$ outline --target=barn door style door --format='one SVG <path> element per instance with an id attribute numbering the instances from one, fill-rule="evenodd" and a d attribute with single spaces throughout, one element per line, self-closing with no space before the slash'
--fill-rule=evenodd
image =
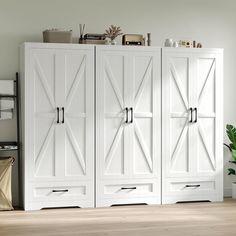
<path id="1" fill-rule="evenodd" d="M 163 149 L 164 155 L 163 162 L 165 170 L 165 177 L 189 176 L 193 174 L 194 170 L 193 162 L 191 157 L 194 153 L 193 149 L 189 148 L 193 139 L 192 135 L 193 109 L 193 99 L 192 90 L 194 85 L 191 79 L 191 72 L 192 58 L 187 54 L 180 54 L 182 55 L 174 54 L 163 54 L 163 123 L 164 124 L 163 135 L 165 141 Z"/>
<path id="2" fill-rule="evenodd" d="M 222 97 L 219 86 L 221 85 L 220 76 L 221 61 L 217 54 L 208 54 L 200 53 L 195 56 L 194 60 L 195 64 L 194 68 L 195 72 L 194 83 L 195 83 L 194 90 L 195 94 L 194 119 L 195 124 L 194 128 L 194 132 L 196 137 L 196 151 L 194 156 L 196 169 L 196 175 L 200 176 L 209 175 L 217 175 L 217 170 L 220 164 L 221 147 L 222 143 L 221 136 L 221 128 L 219 127 L 221 124 L 221 113 Z"/>
<path id="3" fill-rule="evenodd" d="M 102 206 L 118 204 L 139 203 L 160 203 L 160 137 L 161 133 L 160 128 L 160 101 L 161 96 L 160 89 L 160 49 L 148 50 L 126 47 L 116 47 L 115 49 L 104 47 L 98 47 L 97 52 L 97 151 L 97 206 Z"/>
<path id="4" fill-rule="evenodd" d="M 61 132 L 60 137 L 62 142 L 61 146 L 63 155 L 60 165 L 58 167 L 58 173 L 61 177 L 69 180 L 76 179 L 81 181 L 93 179 L 94 157 L 94 102 L 94 59 L 93 50 L 85 50 L 82 49 L 78 50 L 64 50 L 58 54 L 58 76 L 61 76 L 62 83 L 58 85 L 60 90 L 60 97 L 57 99 L 60 100 L 60 126 Z"/>
<path id="5" fill-rule="evenodd" d="M 213 49 L 201 51 L 196 49 L 163 49 L 163 62 L 162 89 L 163 97 L 162 104 L 163 130 L 162 134 L 163 146 L 162 152 L 163 168 L 162 176 L 163 196 L 163 203 L 170 203 L 180 201 L 205 200 L 222 200 L 223 195 L 222 184 L 223 175 L 222 166 L 222 105 L 222 51 Z"/>
<path id="6" fill-rule="evenodd" d="M 28 102 L 27 109 L 27 118 L 29 121 L 26 125 L 29 138 L 26 144 L 26 176 L 32 182 L 29 189 L 32 203 L 28 208 L 33 208 L 37 209 L 41 207 L 54 206 L 74 206 L 89 207 L 94 206 L 94 47 L 88 46 L 69 48 L 55 45 L 44 47 L 42 44 L 37 47 L 29 50 L 30 58 L 27 68 L 29 68 L 30 79 L 27 77 L 25 82 L 27 86 L 26 98 Z"/>
<path id="7" fill-rule="evenodd" d="M 161 131 L 160 122 L 161 118 L 160 103 L 161 99 L 160 84 L 160 79 L 159 75 L 160 71 L 160 54 L 157 50 L 153 53 L 147 52 L 137 52 L 130 56 L 133 80 L 129 80 L 130 92 L 128 97 L 130 105 L 130 124 L 128 128 L 131 142 L 130 145 L 131 154 L 132 158 L 130 158 L 130 172 L 133 178 L 138 177 L 142 177 L 151 178 L 155 177 L 160 181 L 160 163 L 161 155 L 160 151 L 161 149 L 160 145 Z"/>
<path id="8" fill-rule="evenodd" d="M 99 177 L 117 178 L 127 176 L 128 178 L 129 158 L 128 159 L 129 152 L 129 142 L 128 133 L 126 128 L 129 123 L 129 105 L 127 102 L 127 98 L 129 95 L 128 87 L 127 85 L 130 78 L 124 65 L 128 63 L 127 58 L 120 52 L 114 52 L 111 50 L 104 55 L 99 51 L 97 52 L 103 55 L 97 55 L 97 74 L 98 72 L 97 81 L 97 112 L 98 142 L 97 147 L 98 153 L 97 168 Z"/>
<path id="9" fill-rule="evenodd" d="M 33 177 L 52 177 L 63 178 L 67 177 L 71 179 L 74 177 L 92 175 L 93 167 L 93 71 L 93 52 L 84 50 L 59 50 L 46 49 L 42 50 L 37 50 L 33 51 L 34 64 L 33 69 L 34 77 L 33 87 L 35 104 L 34 111 L 34 133 L 35 140 L 34 144 L 35 152 L 34 166 Z"/>
<path id="10" fill-rule="evenodd" d="M 55 50 L 47 49 L 41 50 L 35 49 L 31 50 L 30 70 L 30 76 L 31 80 L 28 81 L 30 89 L 29 94 L 26 94 L 30 102 L 29 113 L 30 120 L 29 122 L 30 128 L 29 132 L 32 133 L 30 142 L 27 148 L 32 150 L 30 152 L 34 157 L 29 159 L 30 165 L 30 179 L 39 179 L 46 178 L 48 179 L 56 177 L 56 166 L 61 157 L 62 153 L 60 149 L 62 147 L 58 143 L 59 141 L 57 133 L 58 132 L 59 116 L 59 105 L 57 99 L 59 92 L 56 85 L 62 81 L 55 80 L 56 76 L 56 63 L 55 56 L 56 52 Z M 56 146 L 60 147 L 57 150 Z"/>

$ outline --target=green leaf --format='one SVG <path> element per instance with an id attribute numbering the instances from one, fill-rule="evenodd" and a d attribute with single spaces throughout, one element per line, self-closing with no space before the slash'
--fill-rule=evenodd
<path id="1" fill-rule="evenodd" d="M 229 171 L 228 175 L 236 175 L 236 171 L 234 169 L 230 168 L 227 170 Z"/>
<path id="2" fill-rule="evenodd" d="M 231 150 L 229 151 L 232 151 L 232 149 L 235 149 L 234 145 L 231 143 L 230 142 L 229 146 Z"/>
<path id="3" fill-rule="evenodd" d="M 236 162 L 236 150 L 234 149 L 232 149 L 231 154 L 232 152 L 232 157 Z"/>
<path id="4" fill-rule="evenodd" d="M 233 125 L 227 124 L 226 127 L 226 132 L 230 141 L 232 142 L 230 145 L 231 149 L 235 149 L 236 151 L 236 129 Z"/>

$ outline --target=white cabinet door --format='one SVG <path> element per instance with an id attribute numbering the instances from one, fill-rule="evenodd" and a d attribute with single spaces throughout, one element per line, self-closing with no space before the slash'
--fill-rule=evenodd
<path id="1" fill-rule="evenodd" d="M 27 123 L 25 125 L 27 138 L 26 147 L 25 164 L 26 180 L 43 185 L 43 183 L 50 183 L 50 188 L 60 185 L 66 187 L 53 189 L 53 195 L 56 195 L 62 189 L 62 194 L 72 195 L 69 193 L 74 190 L 72 186 L 76 185 L 81 191 L 77 199 L 77 205 L 84 207 L 94 206 L 94 46 L 89 46 L 65 47 L 52 44 L 45 47 L 42 43 L 35 45 L 30 45 L 27 53 L 26 68 L 29 74 L 25 81 L 26 95 L 25 94 L 27 103 L 25 107 Z M 40 205 L 43 207 L 52 206 L 55 199 L 51 196 Z M 37 201 L 37 197 L 33 195 L 29 199 Z M 64 201 L 60 202 L 56 205 L 65 205 Z M 37 202 L 31 205 L 37 208 Z M 28 193 L 32 195 L 33 191 L 28 190 Z M 73 203 L 66 203 L 70 206 Z"/>
<path id="2" fill-rule="evenodd" d="M 194 170 L 193 159 L 189 157 L 193 156 L 193 150 L 189 148 L 189 143 L 191 143 L 193 138 L 191 130 L 192 126 L 190 114 L 190 107 L 192 110 L 192 105 L 194 97 L 192 96 L 193 83 L 191 72 L 192 57 L 188 53 L 166 52 L 163 49 L 162 64 L 163 62 L 162 81 L 163 104 L 162 108 L 163 136 L 163 158 L 164 177 L 192 176 Z"/>
<path id="3" fill-rule="evenodd" d="M 26 112 L 25 116 L 28 121 L 25 125 L 26 127 L 26 132 L 28 141 L 25 146 L 27 153 L 25 157 L 26 168 L 26 172 L 30 172 L 29 178 L 26 180 L 31 180 L 52 179 L 56 177 L 56 166 L 61 158 L 62 157 L 60 137 L 58 136 L 57 111 L 58 104 L 57 97 L 59 97 L 59 91 L 57 88 L 57 84 L 61 82 L 56 77 L 56 50 L 46 49 L 33 49 L 29 51 L 28 63 L 26 61 L 26 69 L 27 67 L 30 75 L 25 77 L 25 85 L 26 89 L 25 93 L 27 105 L 25 106 Z M 59 149 L 56 148 L 58 145 Z"/>
<path id="4" fill-rule="evenodd" d="M 129 98 L 130 110 L 130 123 L 127 128 L 129 130 L 130 140 L 129 149 L 131 153 L 130 164 L 130 170 L 129 172 L 132 176 L 132 178 L 156 178 L 156 182 L 160 180 L 161 164 L 161 121 L 161 83 L 160 74 L 161 68 L 160 57 L 160 49 L 154 49 L 152 52 L 143 50 L 139 52 L 139 51 L 132 52 L 130 56 L 131 64 L 130 68 L 131 78 L 129 81 L 130 90 L 128 100 Z"/>
<path id="5" fill-rule="evenodd" d="M 200 176 L 209 175 L 213 175 L 216 177 L 221 174 L 222 162 L 222 145 L 223 141 L 222 128 L 222 108 L 223 104 L 222 89 L 223 89 L 221 76 L 222 72 L 222 56 L 218 53 L 205 53 L 201 52 L 195 55 L 194 79 L 195 105 L 194 103 L 195 111 L 195 120 L 194 131 L 196 138 L 196 152 L 194 153 L 194 157 L 196 169 L 196 175 Z"/>
<path id="6" fill-rule="evenodd" d="M 121 178 L 125 176 L 128 177 L 128 171 L 129 165 L 128 160 L 129 150 L 127 145 L 128 139 L 128 135 L 126 127 L 127 125 L 126 121 L 128 109 L 127 99 L 129 92 L 127 89 L 127 84 L 129 79 L 128 68 L 124 65 L 127 65 L 127 59 L 123 52 L 110 50 L 108 51 L 102 51 L 99 46 L 97 50 L 97 77 L 96 81 L 97 95 L 97 140 L 97 164 L 98 178 Z"/>
<path id="7" fill-rule="evenodd" d="M 185 49 L 163 49 L 163 82 L 162 86 L 163 98 L 163 155 L 163 203 L 169 203 L 178 201 L 201 200 L 222 200 L 223 196 L 222 187 L 222 170 L 223 166 L 222 143 L 222 56 L 221 50 Z"/>
<path id="8" fill-rule="evenodd" d="M 94 163 L 94 85 L 94 53 L 93 49 L 87 50 L 82 48 L 78 50 L 62 50 L 57 54 L 58 62 L 58 77 L 61 77 L 62 83 L 57 87 L 60 91 L 60 95 L 58 99 L 60 104 L 60 125 L 57 126 L 62 130 L 60 136 L 62 143 L 61 147 L 62 157 L 60 165 L 58 167 L 58 175 L 66 180 L 93 181 Z"/>
<path id="9" fill-rule="evenodd" d="M 97 132 L 97 206 L 132 203 L 160 203 L 160 164 L 161 158 L 160 149 L 160 137 L 161 133 L 160 126 L 160 104 L 161 99 L 160 86 L 160 48 L 150 49 L 128 47 L 97 47 Z"/>

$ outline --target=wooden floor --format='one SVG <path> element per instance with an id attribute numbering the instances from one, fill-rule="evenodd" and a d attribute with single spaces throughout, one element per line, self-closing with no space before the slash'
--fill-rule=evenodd
<path id="1" fill-rule="evenodd" d="M 85 236 L 98 236 L 102 235 L 107 236 L 194 236 L 208 235 L 221 236 L 225 235 L 230 236 L 236 236 L 236 201 L 227 199 L 222 203 L 188 203 L 171 205 L 153 206 L 127 206 L 107 208 L 91 209 L 60 209 L 46 210 L 27 212 L 22 211 L 0 212 L 0 236 L 8 236 L 12 235 L 23 236 L 32 236 L 36 235 L 45 236 L 49 235 L 62 236 L 70 235 Z"/>

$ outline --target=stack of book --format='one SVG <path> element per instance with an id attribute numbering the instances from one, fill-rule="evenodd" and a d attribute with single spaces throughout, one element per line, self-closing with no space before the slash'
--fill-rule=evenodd
<path id="1" fill-rule="evenodd" d="M 104 34 L 97 34 L 87 33 L 89 34 L 85 34 L 84 37 L 79 39 L 79 43 L 84 44 L 105 44 L 106 42 L 105 38 L 106 38 Z"/>

